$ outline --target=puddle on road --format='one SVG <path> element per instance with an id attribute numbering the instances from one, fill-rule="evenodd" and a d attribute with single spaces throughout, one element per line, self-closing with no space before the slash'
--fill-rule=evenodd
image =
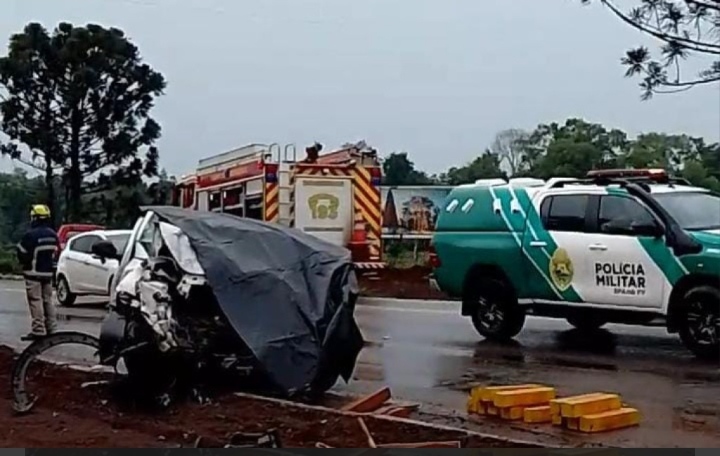
<path id="1" fill-rule="evenodd" d="M 557 366 L 566 367 L 586 369 L 591 369 L 609 371 L 619 371 L 618 365 L 611 364 L 588 361 L 576 360 L 563 359 L 557 358 L 548 358 L 544 361 L 547 363 L 553 364 Z"/>
<path id="2" fill-rule="evenodd" d="M 687 381 L 702 383 L 712 382 L 716 382 L 720 383 L 720 372 L 685 372 L 682 377 Z"/>

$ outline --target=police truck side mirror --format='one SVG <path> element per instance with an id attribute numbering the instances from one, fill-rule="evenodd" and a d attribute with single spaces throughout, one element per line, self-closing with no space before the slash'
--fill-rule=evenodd
<path id="1" fill-rule="evenodd" d="M 91 253 L 101 259 L 103 262 L 109 259 L 120 260 L 119 255 L 113 243 L 109 241 L 98 241 L 92 245 L 91 249 Z"/>

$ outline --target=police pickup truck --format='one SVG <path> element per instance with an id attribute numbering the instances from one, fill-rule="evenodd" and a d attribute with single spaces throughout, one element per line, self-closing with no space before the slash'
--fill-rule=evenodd
<path id="1" fill-rule="evenodd" d="M 608 323 L 667 327 L 669 333 L 678 333 L 685 346 L 700 358 L 717 359 L 720 355 L 720 195 L 670 176 L 663 170 L 606 170 L 591 172 L 583 179 L 557 178 L 548 180 L 522 179 L 480 181 L 453 189 L 439 215 L 432 245 L 431 263 L 433 267 L 432 284 L 448 294 L 462 298 L 462 315 L 470 317 L 478 333 L 488 339 L 504 340 L 513 338 L 521 331 L 527 315 L 562 318 L 581 330 L 595 330 Z"/>

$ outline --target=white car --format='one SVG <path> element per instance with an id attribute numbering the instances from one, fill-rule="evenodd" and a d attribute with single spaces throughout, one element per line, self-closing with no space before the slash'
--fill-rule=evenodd
<path id="1" fill-rule="evenodd" d="M 92 246 L 99 241 L 109 241 L 113 243 L 118 252 L 123 252 L 131 234 L 132 230 L 108 230 L 106 231 L 92 231 L 80 234 L 72 238 L 61 253 L 58 262 L 56 276 L 56 294 L 59 304 L 65 306 L 71 306 L 78 296 L 110 296 L 110 287 L 118 267 L 118 261 L 113 259 L 101 259 L 91 253 Z"/>

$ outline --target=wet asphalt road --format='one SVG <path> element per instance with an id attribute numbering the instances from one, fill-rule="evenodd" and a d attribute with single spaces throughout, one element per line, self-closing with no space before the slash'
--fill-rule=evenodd
<path id="1" fill-rule="evenodd" d="M 390 386 L 396 398 L 422 403 L 422 418 L 524 440 L 539 440 L 552 445 L 598 444 L 615 446 L 670 447 L 720 447 L 720 364 L 704 363 L 695 360 L 675 337 L 658 328 L 643 328 L 612 325 L 605 330 L 590 334 L 579 333 L 563 321 L 531 318 L 515 344 L 499 345 L 482 341 L 467 320 L 459 316 L 457 303 L 374 299 L 362 301 L 356 313 L 359 324 L 368 343 L 357 366 L 354 380 L 350 385 L 338 384 L 337 390 L 355 393 L 372 391 L 384 385 Z M 468 388 L 476 384 L 506 384 L 532 382 L 548 384 L 556 387 L 560 395 L 603 391 L 620 393 L 627 404 L 638 408 L 643 415 L 643 424 L 638 428 L 591 436 L 579 435 L 545 425 L 533 427 L 490 420 L 467 422 L 464 411 Z M 28 329 L 28 319 L 21 282 L 0 282 L 0 343 L 17 347 L 19 338 Z M 102 312 L 89 306 L 80 305 L 66 312 L 76 316 L 62 322 L 63 328 L 97 334 L 98 324 L 87 317 L 98 317 Z M 74 352 L 55 355 L 74 359 Z"/>

